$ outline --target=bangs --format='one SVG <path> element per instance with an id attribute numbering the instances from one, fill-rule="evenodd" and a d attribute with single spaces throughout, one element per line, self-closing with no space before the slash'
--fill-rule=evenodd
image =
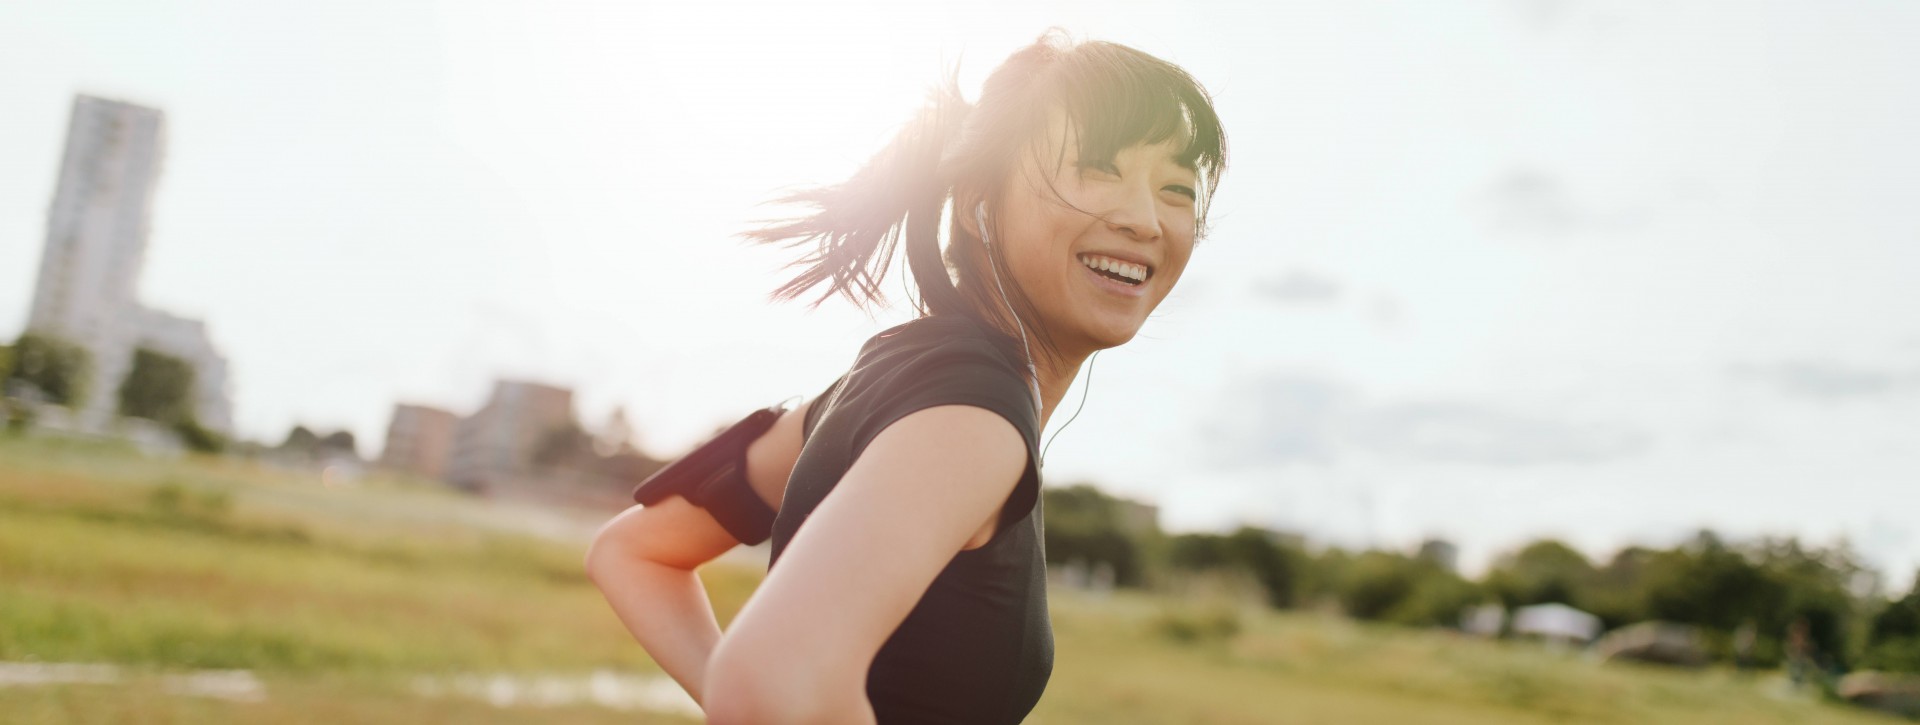
<path id="1" fill-rule="evenodd" d="M 1225 163 L 1225 137 L 1209 95 L 1191 76 L 1177 66 L 1124 46 L 1108 43 L 1086 43 L 1057 67 L 1060 93 L 1058 108 L 1077 135 L 1079 158 L 1111 161 L 1120 151 L 1137 144 L 1155 145 L 1172 140 L 1177 148 L 1172 161 L 1198 175 L 1206 189 L 1203 196 L 1209 196 Z"/>

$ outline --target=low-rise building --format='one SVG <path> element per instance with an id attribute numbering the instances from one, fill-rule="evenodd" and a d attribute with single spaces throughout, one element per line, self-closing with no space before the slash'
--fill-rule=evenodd
<path id="1" fill-rule="evenodd" d="M 446 475 L 453 453 L 456 431 L 461 418 L 450 411 L 422 405 L 397 404 L 392 414 L 380 460 L 381 467 L 406 472 L 425 478 L 439 479 Z"/>
<path id="2" fill-rule="evenodd" d="M 460 488 L 483 491 L 490 482 L 511 479 L 529 472 L 539 448 L 555 431 L 578 426 L 573 411 L 573 392 L 568 389 L 536 382 L 498 380 L 488 401 L 481 409 L 459 421 L 455 428 L 453 450 L 444 479 Z"/>

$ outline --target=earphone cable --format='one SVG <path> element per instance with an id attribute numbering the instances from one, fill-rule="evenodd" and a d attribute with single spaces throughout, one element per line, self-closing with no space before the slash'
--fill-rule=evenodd
<path id="1" fill-rule="evenodd" d="M 1094 362 L 1100 352 L 1096 350 L 1088 361 L 1087 374 L 1083 389 L 1082 398 L 1075 411 L 1047 440 L 1040 453 L 1040 465 L 1044 467 L 1044 460 L 1053 440 L 1057 438 L 1060 433 L 1073 422 L 1084 408 L 1090 388 Z"/>

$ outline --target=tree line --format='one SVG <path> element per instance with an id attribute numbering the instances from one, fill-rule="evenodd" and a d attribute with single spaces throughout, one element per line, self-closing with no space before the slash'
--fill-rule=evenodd
<path id="1" fill-rule="evenodd" d="M 1266 606 L 1278 609 L 1334 609 L 1357 619 L 1426 627 L 1459 627 L 1468 609 L 1492 603 L 1511 608 L 1557 602 L 1593 613 L 1608 630 L 1643 621 L 1664 621 L 1695 626 L 1709 655 L 1761 666 L 1775 666 L 1786 658 L 1790 630 L 1801 629 L 1824 666 L 1839 671 L 1861 668 L 1920 673 L 1920 574 L 1903 595 L 1887 596 L 1876 576 L 1847 545 L 1809 546 L 1792 537 L 1733 542 L 1706 530 L 1671 548 L 1629 546 L 1598 562 L 1563 542 L 1540 539 L 1503 554 L 1477 579 L 1465 577 L 1437 557 L 1404 551 L 1310 548 L 1298 538 L 1251 526 L 1226 533 L 1169 534 L 1128 521 L 1125 502 L 1083 484 L 1044 491 L 1045 551 L 1050 565 L 1111 566 L 1116 586 L 1161 590 L 1184 575 L 1205 571 L 1235 575 L 1254 583 Z"/>
<path id="2" fill-rule="evenodd" d="M 31 331 L 21 334 L 12 344 L 0 347 L 0 412 L 4 412 L 8 431 L 18 433 L 34 423 L 38 404 L 49 404 L 77 410 L 96 392 L 89 388 L 94 363 L 87 348 L 56 336 Z M 195 371 L 188 361 L 145 347 L 135 349 L 131 369 L 113 393 L 119 416 L 150 420 L 172 429 L 188 449 L 217 453 L 229 444 L 224 436 L 202 425 L 195 412 Z"/>

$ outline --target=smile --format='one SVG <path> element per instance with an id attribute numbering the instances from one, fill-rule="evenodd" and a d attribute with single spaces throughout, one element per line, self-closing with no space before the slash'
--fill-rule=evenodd
<path id="1" fill-rule="evenodd" d="M 1089 276 L 1099 286 L 1123 296 L 1136 297 L 1143 295 L 1145 282 L 1152 276 L 1152 269 L 1146 266 L 1127 262 L 1095 254 L 1081 254 L 1079 259 Z"/>

